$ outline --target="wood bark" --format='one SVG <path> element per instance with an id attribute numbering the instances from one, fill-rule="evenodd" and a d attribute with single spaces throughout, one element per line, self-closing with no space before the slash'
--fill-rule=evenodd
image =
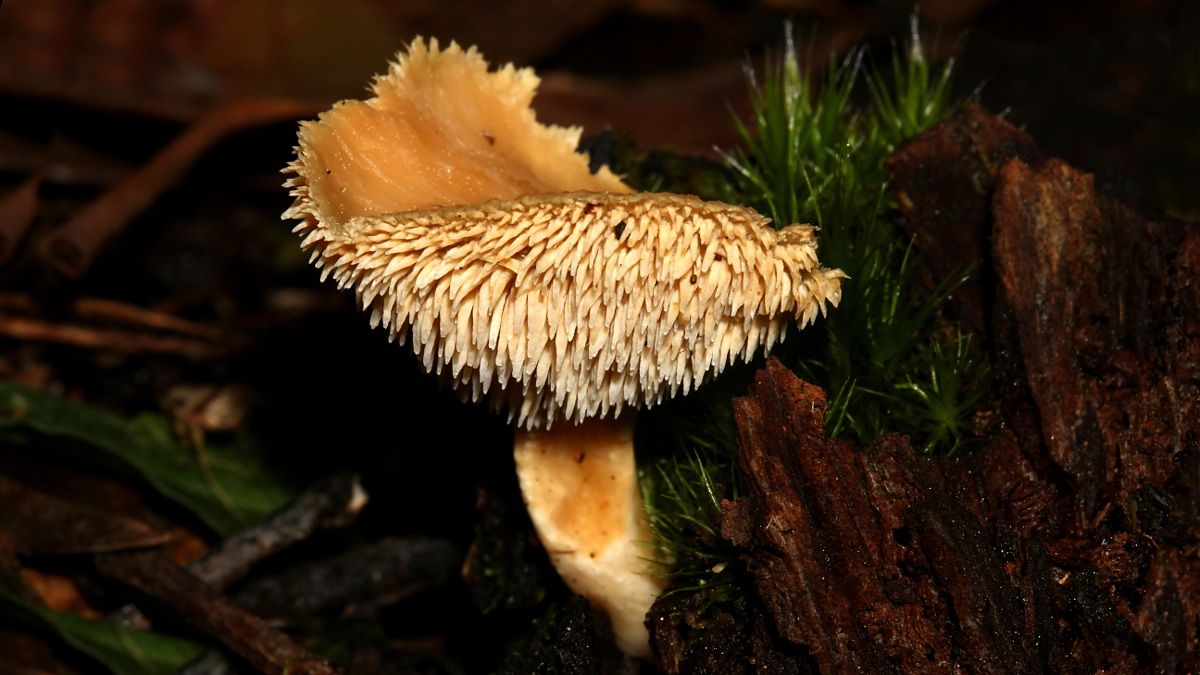
<path id="1" fill-rule="evenodd" d="M 759 373 L 749 395 L 734 402 L 746 495 L 726 505 L 722 533 L 737 547 L 778 649 L 797 649 L 805 668 L 820 672 L 1195 672 L 1200 663 L 1200 231 L 1186 223 L 1147 219 L 1097 191 L 1093 177 L 1057 159 L 1042 159 L 1030 138 L 975 106 L 899 149 L 888 164 L 908 223 L 936 275 L 973 259 L 983 271 L 959 316 L 984 332 L 998 374 L 992 412 L 1004 422 L 985 447 L 962 458 L 917 455 L 905 437 L 887 436 L 862 449 L 824 435 L 825 391 L 801 381 L 774 359 Z"/>

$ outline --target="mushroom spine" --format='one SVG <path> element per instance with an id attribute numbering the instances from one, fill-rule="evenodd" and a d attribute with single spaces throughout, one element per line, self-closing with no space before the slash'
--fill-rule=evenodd
<path id="1" fill-rule="evenodd" d="M 354 289 L 364 310 L 399 342 L 408 341 L 427 369 L 450 381 L 465 398 L 488 401 L 528 429 L 618 414 L 627 405 L 646 407 L 693 388 L 729 364 L 781 339 L 790 317 L 805 325 L 838 298 L 840 273 L 819 267 L 812 227 L 795 225 L 776 232 L 765 218 L 748 209 L 671 194 L 620 195 L 578 192 L 487 202 L 476 205 L 352 219 L 338 230 L 310 229 L 304 242 L 319 267 L 341 287 Z"/>

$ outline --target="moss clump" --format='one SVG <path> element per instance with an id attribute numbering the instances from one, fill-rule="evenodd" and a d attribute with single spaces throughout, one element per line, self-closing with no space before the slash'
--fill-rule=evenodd
<path id="1" fill-rule="evenodd" d="M 750 120 L 735 122 L 743 145 L 725 156 L 730 175 L 719 191 L 726 201 L 747 205 L 771 216 L 778 228 L 797 221 L 819 224 L 821 262 L 847 272 L 841 305 L 815 326 L 790 338 L 774 353 L 791 368 L 831 393 L 826 432 L 864 444 L 889 431 L 909 434 L 925 452 L 956 452 L 975 434 L 971 415 L 986 389 L 987 367 L 971 339 L 939 313 L 943 303 L 973 271 L 966 269 L 928 289 L 917 280 L 918 254 L 896 226 L 883 164 L 896 145 L 946 118 L 954 109 L 950 91 L 951 63 L 936 67 L 927 62 L 914 21 L 911 38 L 886 73 L 867 67 L 861 48 L 814 76 L 798 61 L 789 30 L 785 53 L 752 81 Z M 732 547 L 719 536 L 720 500 L 737 495 L 736 446 L 730 400 L 743 392 L 754 363 L 741 372 L 732 372 L 690 397 L 647 417 L 661 451 L 642 460 L 643 491 L 660 555 L 673 562 L 669 571 L 676 592 L 725 586 L 734 591 L 742 582 Z"/>

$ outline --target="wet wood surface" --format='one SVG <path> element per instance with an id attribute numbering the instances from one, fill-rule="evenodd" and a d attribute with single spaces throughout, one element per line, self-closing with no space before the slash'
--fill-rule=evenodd
<path id="1" fill-rule="evenodd" d="M 1195 227 L 1172 221 L 1151 221 L 1096 190 L 1093 177 L 1057 159 L 1042 159 L 1029 137 L 973 106 L 899 150 L 890 163 L 911 229 L 943 270 L 973 253 L 986 268 L 965 315 L 988 319 L 995 360 L 1002 376 L 995 406 L 1006 422 L 987 448 L 960 459 L 916 455 L 904 437 L 885 437 L 861 449 L 822 434 L 826 394 L 771 360 L 735 408 L 747 496 L 726 505 L 723 534 L 740 549 L 763 605 L 780 637 L 808 655 L 807 665 L 823 672 L 862 670 L 877 672 L 1189 672 L 1197 667 L 1200 614 L 1200 353 L 1199 237 Z"/>

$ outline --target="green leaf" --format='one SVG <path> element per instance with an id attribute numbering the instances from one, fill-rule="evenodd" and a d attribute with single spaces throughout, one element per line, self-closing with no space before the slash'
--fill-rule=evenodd
<path id="1" fill-rule="evenodd" d="M 109 622 L 88 619 L 68 613 L 55 611 L 24 601 L 17 595 L 0 590 L 0 614 L 55 634 L 73 648 L 99 662 L 115 675 L 170 675 L 197 658 L 205 651 L 203 646 L 189 640 L 147 631 L 123 627 Z"/>
<path id="2" fill-rule="evenodd" d="M 58 439 L 82 444 L 105 453 L 107 459 L 113 459 L 139 474 L 154 490 L 192 512 L 220 535 L 227 536 L 261 519 L 287 504 L 294 494 L 290 486 L 269 472 L 260 454 L 247 444 L 217 445 L 187 448 L 174 438 L 165 419 L 159 415 L 146 414 L 125 418 L 94 407 L 61 399 L 14 382 L 0 381 L 0 429 L 7 439 L 23 439 L 25 443 L 42 446 L 45 439 Z"/>

